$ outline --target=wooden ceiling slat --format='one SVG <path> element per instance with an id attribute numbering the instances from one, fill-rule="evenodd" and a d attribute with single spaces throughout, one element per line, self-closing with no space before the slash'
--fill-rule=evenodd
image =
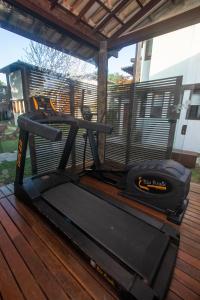
<path id="1" fill-rule="evenodd" d="M 129 2 L 129 0 L 122 0 L 122 1 L 118 3 L 110 13 L 110 14 L 105 16 L 105 18 L 103 18 L 101 22 L 94 28 L 94 32 L 98 31 L 100 28 L 104 27 L 105 24 L 108 23 L 108 22 L 119 10 L 120 12 L 120 8 L 121 10 L 125 4 Z"/>
<path id="2" fill-rule="evenodd" d="M 110 14 L 112 14 L 112 11 L 100 0 L 96 0 L 97 3 L 102 7 Z M 123 21 L 117 16 L 113 14 L 113 16 L 120 24 L 124 25 Z"/>
<path id="3" fill-rule="evenodd" d="M 126 31 L 128 28 L 139 20 L 152 10 L 152 9 L 158 5 L 158 4 L 163 2 L 163 0 L 152 0 L 149 2 L 139 11 L 116 32 L 113 34 L 112 39 L 116 38 Z"/>
<path id="4" fill-rule="evenodd" d="M 123 36 L 119 37 L 116 39 L 111 38 L 108 43 L 108 49 L 111 50 L 117 49 L 149 39 L 164 34 L 189 26 L 196 24 L 200 22 L 200 6 L 195 8 L 194 8 L 169 18 L 170 19 L 165 19 L 157 22 L 148 26 L 134 31 Z"/>
<path id="5" fill-rule="evenodd" d="M 83 8 L 80 12 L 78 16 L 79 20 L 81 19 L 90 8 L 95 2 L 95 0 L 89 0 L 88 2 Z"/>
<path id="6" fill-rule="evenodd" d="M 136 0 L 136 1 L 141 8 L 143 8 L 143 4 L 139 1 L 141 0 Z"/>
<path id="7" fill-rule="evenodd" d="M 72 5 L 72 11 L 76 10 L 80 5 L 80 3 L 84 0 L 75 0 L 73 4 Z"/>

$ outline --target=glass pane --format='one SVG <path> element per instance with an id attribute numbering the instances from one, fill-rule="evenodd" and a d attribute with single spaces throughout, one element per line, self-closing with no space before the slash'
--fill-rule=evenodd
<path id="1" fill-rule="evenodd" d="M 191 105 L 200 105 L 200 92 L 194 92 L 191 97 Z"/>
<path id="2" fill-rule="evenodd" d="M 10 73 L 9 77 L 9 81 L 11 90 L 11 94 L 12 100 L 16 100 L 23 99 L 23 95 L 22 82 L 21 71 L 17 70 L 19 71 L 17 71 Z"/>

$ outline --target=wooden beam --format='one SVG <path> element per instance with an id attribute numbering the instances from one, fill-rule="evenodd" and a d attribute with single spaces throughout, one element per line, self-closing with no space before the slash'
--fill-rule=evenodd
<path id="1" fill-rule="evenodd" d="M 116 39 L 112 39 L 112 38 L 109 40 L 108 49 L 111 50 L 117 49 L 146 40 L 153 38 L 157 36 L 171 32 L 182 28 L 196 24 L 200 22 L 200 6 L 197 7 L 167 19 L 159 21 L 160 22 L 155 23 L 143 28 L 136 30 L 133 32 L 127 34 Z"/>
<path id="2" fill-rule="evenodd" d="M 140 41 L 139 44 L 138 42 L 136 46 L 135 59 L 133 69 L 133 81 L 134 83 L 139 82 L 140 82 L 140 77 L 141 73 L 140 75 L 141 67 L 141 54 L 142 44 Z"/>
<path id="3" fill-rule="evenodd" d="M 58 2 L 58 0 L 49 0 L 50 4 L 50 8 L 53 9 L 56 5 Z"/>
<path id="4" fill-rule="evenodd" d="M 139 11 L 128 21 L 116 32 L 113 34 L 112 39 L 116 38 L 117 37 L 127 30 L 130 27 L 136 23 L 136 22 L 149 13 L 158 5 L 164 1 L 162 0 L 152 0 L 149 2 Z"/>
<path id="5" fill-rule="evenodd" d="M 104 27 L 105 24 L 108 23 L 109 20 L 114 16 L 115 16 L 115 14 L 123 8 L 123 6 L 127 5 L 125 4 L 129 2 L 129 0 L 122 0 L 122 1 L 118 3 L 110 13 L 111 14 L 106 15 L 101 21 L 94 29 L 94 32 L 98 31 L 100 28 Z"/>
<path id="6" fill-rule="evenodd" d="M 105 122 L 107 103 L 107 84 L 108 64 L 108 63 L 107 42 L 103 40 L 100 44 L 100 48 L 98 58 L 98 82 L 97 93 L 98 109 L 97 114 L 99 123 L 100 122 Z M 98 139 L 98 146 L 100 162 L 102 163 L 104 162 L 105 152 L 105 134 L 99 134 Z"/>
<path id="7" fill-rule="evenodd" d="M 141 0 L 136 0 L 136 1 L 141 8 L 143 8 L 143 6 L 141 2 L 139 1 Z"/>
<path id="8" fill-rule="evenodd" d="M 96 0 L 97 3 L 102 7 L 110 14 L 113 12 L 100 0 Z M 122 20 L 118 17 L 115 15 L 112 16 L 119 22 L 119 23 L 123 25 L 124 24 Z"/>
<path id="9" fill-rule="evenodd" d="M 182 89 L 185 90 L 200 90 L 200 83 L 195 83 L 193 84 L 186 84 L 182 85 Z"/>
<path id="10" fill-rule="evenodd" d="M 25 108 L 26 113 L 27 112 L 31 112 L 30 100 L 29 85 L 29 72 L 28 70 L 24 65 L 21 70 L 22 85 L 23 91 L 23 96 Z"/>
<path id="11" fill-rule="evenodd" d="M 66 33 L 72 36 L 75 40 L 79 40 L 86 44 L 87 43 L 96 48 L 99 48 L 99 43 L 102 38 L 98 33 L 94 35 L 92 30 L 89 25 L 83 24 L 77 24 L 77 17 L 65 9 L 61 9 L 58 5 L 53 9 L 48 8 L 47 2 L 44 0 L 26 0 L 28 1 L 20 0 L 5 0 L 12 5 L 22 9 L 38 18 L 55 27 L 56 26 L 64 29 Z"/>

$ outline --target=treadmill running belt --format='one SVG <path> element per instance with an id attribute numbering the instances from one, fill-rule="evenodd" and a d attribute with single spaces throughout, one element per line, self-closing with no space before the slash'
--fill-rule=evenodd
<path id="1" fill-rule="evenodd" d="M 138 272 L 143 278 L 151 282 L 155 274 L 169 242 L 169 238 L 157 229 L 136 217 L 129 214 L 112 205 L 100 198 L 69 182 L 58 186 L 43 193 L 42 197 L 50 204 L 69 219 L 82 230 L 83 230 L 96 241 L 103 246 L 134 271 Z"/>

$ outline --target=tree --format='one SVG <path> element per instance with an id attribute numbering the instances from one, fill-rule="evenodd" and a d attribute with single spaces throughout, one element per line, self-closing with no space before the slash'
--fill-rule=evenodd
<path id="1" fill-rule="evenodd" d="M 4 82 L 0 80 L 0 86 L 4 86 L 6 84 Z"/>
<path id="2" fill-rule="evenodd" d="M 117 73 L 112 73 L 108 74 L 108 81 L 118 84 L 129 83 L 130 81 L 129 76 L 125 76 L 121 74 Z"/>
<path id="3" fill-rule="evenodd" d="M 36 42 L 30 41 L 29 45 L 28 47 L 24 49 L 25 54 L 22 60 L 26 62 L 48 70 L 52 72 L 60 73 L 65 76 L 76 76 L 80 74 L 83 74 L 86 67 L 86 63 L 72 56 L 68 55 L 64 53 Z"/>

